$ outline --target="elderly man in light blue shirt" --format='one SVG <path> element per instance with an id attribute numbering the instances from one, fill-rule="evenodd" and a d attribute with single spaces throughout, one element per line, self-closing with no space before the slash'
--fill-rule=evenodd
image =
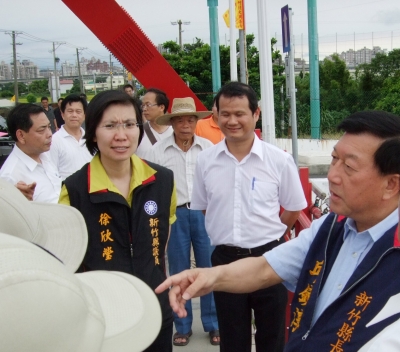
<path id="1" fill-rule="evenodd" d="M 374 340 L 374 347 L 382 340 L 386 329 L 397 322 L 400 316 L 400 311 L 390 305 L 400 294 L 400 243 L 397 230 L 400 181 L 400 116 L 380 111 L 366 111 L 350 115 L 337 126 L 345 132 L 334 148 L 328 177 L 330 192 L 330 206 L 332 213 L 314 222 L 310 228 L 300 233 L 299 237 L 274 249 L 260 258 L 247 258 L 228 265 L 205 270 L 186 271 L 169 278 L 155 290 L 159 292 L 173 286 L 170 292 L 170 304 L 179 316 L 185 316 L 183 302 L 188 299 L 212 291 L 249 292 L 283 282 L 291 289 L 296 289 L 292 309 L 289 339 L 284 351 L 358 351 L 361 347 L 365 352 L 370 340 L 379 335 L 380 340 Z"/>

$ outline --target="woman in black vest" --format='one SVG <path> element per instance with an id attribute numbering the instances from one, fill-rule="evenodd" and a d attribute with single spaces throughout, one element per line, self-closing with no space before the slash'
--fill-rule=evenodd
<path id="1" fill-rule="evenodd" d="M 166 278 L 164 257 L 169 235 L 170 225 L 175 221 L 176 195 L 172 171 L 158 165 L 140 159 L 134 153 L 143 136 L 142 116 L 139 108 L 134 99 L 121 91 L 106 91 L 94 96 L 86 111 L 86 144 L 89 151 L 94 157 L 92 161 L 65 180 L 59 202 L 76 207 L 84 216 L 88 230 L 89 237 L 88 248 L 83 262 L 79 271 L 102 270 L 120 271 L 132 274 L 141 279 L 154 289 Z M 146 351 L 172 351 L 172 314 L 167 293 L 158 296 L 163 314 L 163 322 L 159 336 Z"/>

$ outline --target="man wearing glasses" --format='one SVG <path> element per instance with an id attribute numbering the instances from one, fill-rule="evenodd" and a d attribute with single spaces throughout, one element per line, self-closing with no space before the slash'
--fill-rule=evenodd
<path id="1" fill-rule="evenodd" d="M 155 143 L 172 135 L 173 131 L 172 126 L 161 126 L 156 123 L 156 119 L 167 112 L 169 105 L 169 100 L 165 92 L 155 88 L 150 88 L 143 97 L 141 108 L 143 117 L 148 121 L 143 125 L 144 129 L 144 133 L 143 138 L 138 147 L 136 153 L 137 156 L 145 159 L 148 152 Z"/>

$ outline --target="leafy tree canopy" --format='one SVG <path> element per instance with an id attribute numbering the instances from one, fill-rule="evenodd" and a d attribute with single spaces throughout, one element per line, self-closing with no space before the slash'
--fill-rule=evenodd
<path id="1" fill-rule="evenodd" d="M 48 85 L 48 79 L 45 79 L 41 80 L 36 80 L 32 82 L 29 86 L 29 91 L 30 93 L 41 94 L 45 94 L 43 93 L 49 94 Z"/>

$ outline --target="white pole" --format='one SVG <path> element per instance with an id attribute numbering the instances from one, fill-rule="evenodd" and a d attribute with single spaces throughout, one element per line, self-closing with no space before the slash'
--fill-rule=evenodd
<path id="1" fill-rule="evenodd" d="M 292 155 L 295 163 L 298 168 L 298 148 L 297 125 L 297 121 L 296 100 L 295 77 L 294 64 L 294 58 L 295 54 L 293 50 L 293 40 L 294 36 L 292 22 L 292 16 L 293 14 L 292 9 L 289 8 L 289 15 L 290 41 L 289 63 L 290 79 L 290 101 L 291 111 L 292 133 Z"/>
<path id="2" fill-rule="evenodd" d="M 238 81 L 237 64 L 236 41 L 236 31 L 235 10 L 235 0 L 229 0 L 229 4 L 230 24 L 230 65 L 231 81 Z"/>
<path id="3" fill-rule="evenodd" d="M 259 40 L 259 57 L 260 75 L 261 97 L 262 119 L 262 136 L 264 141 L 274 144 L 275 142 L 275 123 L 274 98 L 272 72 L 271 40 L 268 27 L 267 26 L 267 20 L 268 16 L 267 5 L 268 0 L 257 0 L 257 12 Z"/>

